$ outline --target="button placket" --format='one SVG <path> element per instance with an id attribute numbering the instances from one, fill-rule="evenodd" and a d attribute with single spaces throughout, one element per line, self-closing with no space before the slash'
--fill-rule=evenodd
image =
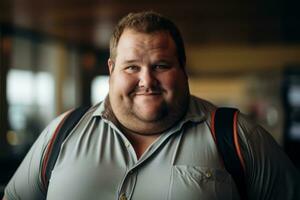
<path id="1" fill-rule="evenodd" d="M 120 198 L 119 196 L 119 200 L 127 200 L 127 198 L 125 194 L 126 193 L 121 193 Z"/>
<path id="2" fill-rule="evenodd" d="M 123 200 L 127 199 L 126 200 L 131 198 L 131 196 L 133 193 L 135 187 L 137 175 L 133 172 L 136 172 L 132 169 L 128 171 L 127 171 L 122 182 L 120 186 L 119 193 L 119 200 L 121 200 L 122 197 L 123 199 Z"/>
<path id="3" fill-rule="evenodd" d="M 130 148 L 131 144 L 127 141 L 125 141 L 125 144 L 126 148 Z"/>
<path id="4" fill-rule="evenodd" d="M 205 175 L 207 179 L 210 179 L 212 176 L 212 172 L 209 170 L 205 172 Z"/>

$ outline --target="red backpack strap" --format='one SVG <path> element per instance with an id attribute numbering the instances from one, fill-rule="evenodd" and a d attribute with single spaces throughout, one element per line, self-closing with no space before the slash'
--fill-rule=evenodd
<path id="1" fill-rule="evenodd" d="M 64 117 L 58 125 L 48 145 L 43 158 L 42 162 L 42 166 L 41 177 L 42 183 L 46 191 L 47 191 L 49 182 L 51 175 L 52 171 L 54 167 L 60 151 L 61 146 L 65 139 L 73 129 L 88 109 L 88 107 L 79 107 L 79 108 L 69 111 Z"/>
<path id="2" fill-rule="evenodd" d="M 237 121 L 239 110 L 232 108 L 219 108 L 213 112 L 212 115 L 211 125 L 212 129 L 212 135 L 215 141 L 217 148 L 222 159 L 224 165 L 226 169 L 231 175 L 237 186 L 241 199 L 247 199 L 247 194 L 245 178 L 245 164 L 244 159 L 242 155 L 238 137 L 238 126 Z"/>

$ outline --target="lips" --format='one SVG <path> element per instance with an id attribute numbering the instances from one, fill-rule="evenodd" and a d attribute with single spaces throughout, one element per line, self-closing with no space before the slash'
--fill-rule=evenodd
<path id="1" fill-rule="evenodd" d="M 160 95 L 163 93 L 161 92 L 136 92 L 135 95 L 151 96 L 156 95 Z"/>
<path id="2" fill-rule="evenodd" d="M 159 88 L 153 88 L 155 89 L 149 88 L 138 88 L 134 90 L 133 93 L 134 95 L 141 96 L 150 96 L 161 95 L 163 92 L 163 90 Z"/>

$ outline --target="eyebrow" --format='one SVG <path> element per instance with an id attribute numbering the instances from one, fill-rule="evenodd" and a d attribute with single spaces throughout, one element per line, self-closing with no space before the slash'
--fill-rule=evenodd
<path id="1" fill-rule="evenodd" d="M 139 60 L 137 59 L 129 59 L 131 60 L 126 60 L 121 63 L 125 64 L 130 64 L 139 62 Z"/>
<path id="2" fill-rule="evenodd" d="M 127 59 L 129 60 L 125 60 L 121 63 L 124 64 L 133 64 L 141 62 L 139 59 Z M 156 63 L 170 63 L 173 62 L 168 59 L 159 59 L 153 62 Z"/>

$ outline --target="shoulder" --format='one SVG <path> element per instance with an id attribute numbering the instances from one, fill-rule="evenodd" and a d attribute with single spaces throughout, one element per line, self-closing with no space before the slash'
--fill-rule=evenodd
<path id="1" fill-rule="evenodd" d="M 66 111 L 59 115 L 50 122 L 46 127 L 40 136 L 41 137 L 42 137 L 47 141 L 49 141 L 59 126 L 63 124 L 64 122 L 72 113 L 77 112 L 79 111 L 81 112 L 80 116 L 78 117 L 82 118 L 83 121 L 90 119 L 93 115 L 98 106 L 99 105 L 94 105 L 96 106 L 88 107 L 82 107 L 84 106 L 74 108 Z M 80 111 L 80 110 L 82 110 L 84 111 Z"/>
<path id="2" fill-rule="evenodd" d="M 208 100 L 203 99 L 193 95 L 191 95 L 190 98 L 190 105 L 194 106 L 196 108 L 200 109 L 202 111 L 211 111 L 215 109 L 216 109 L 216 107 L 213 103 L 208 101 Z"/>
<path id="3" fill-rule="evenodd" d="M 61 114 L 56 117 L 48 124 L 40 135 L 39 137 L 41 140 L 41 137 L 45 139 L 46 141 L 50 140 L 51 137 L 54 132 L 59 125 L 67 115 L 70 111 L 67 111 Z"/>
<path id="4" fill-rule="evenodd" d="M 244 160 L 245 160 L 246 166 L 247 181 L 249 186 L 249 193 L 253 199 L 267 199 L 268 196 L 271 199 L 294 199 L 295 195 L 299 195 L 299 173 L 298 171 L 282 149 L 276 142 L 270 133 L 266 131 L 263 127 L 259 125 L 244 114 L 239 114 L 238 121 L 238 130 L 241 143 L 241 148 Z M 280 181 L 280 185 L 276 184 Z"/>
<path id="5" fill-rule="evenodd" d="M 195 113 L 200 113 L 205 116 L 206 119 L 209 120 L 210 120 L 212 112 L 216 110 L 218 108 L 214 104 L 204 99 L 191 95 L 190 100 L 190 104 L 189 108 L 190 112 Z"/>
<path id="6" fill-rule="evenodd" d="M 238 120 L 238 131 L 240 136 L 244 143 L 246 143 L 250 148 L 250 146 L 254 146 L 258 144 L 265 143 L 276 143 L 271 134 L 268 132 L 260 125 L 254 120 L 252 119 L 248 116 L 243 113 L 239 113 Z"/>

